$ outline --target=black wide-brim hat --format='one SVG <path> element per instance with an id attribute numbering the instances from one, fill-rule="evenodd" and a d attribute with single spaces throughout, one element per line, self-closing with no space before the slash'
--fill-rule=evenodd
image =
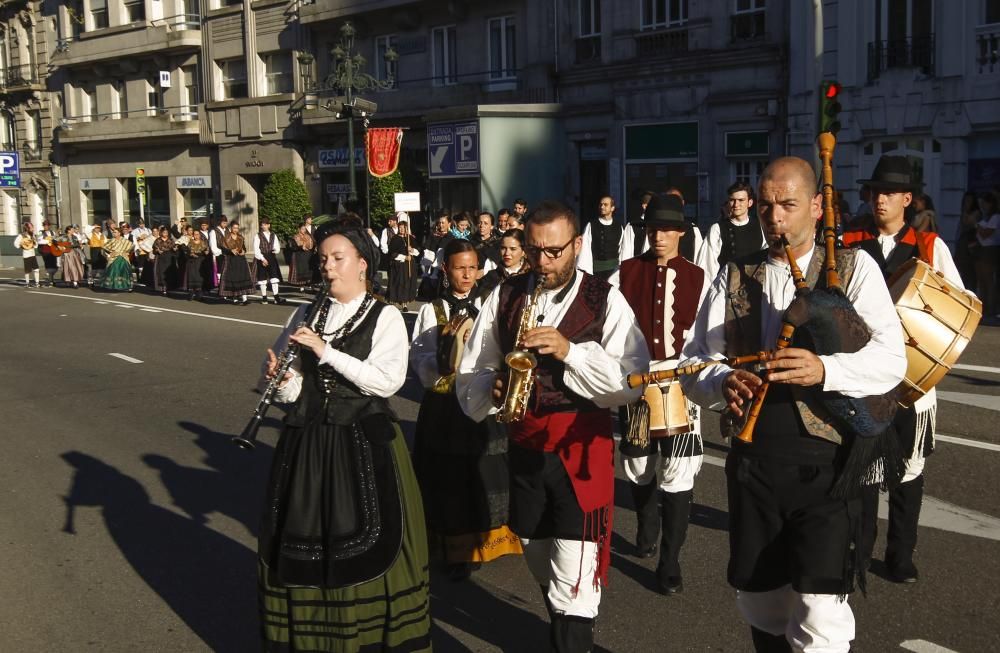
<path id="1" fill-rule="evenodd" d="M 686 228 L 687 224 L 683 212 L 683 205 L 679 197 L 675 195 L 655 194 L 649 201 L 644 214 L 645 227 L 662 228 Z"/>
<path id="2" fill-rule="evenodd" d="M 906 156 L 892 155 L 882 155 L 877 163 L 870 179 L 860 179 L 856 181 L 874 190 L 887 190 L 907 192 L 913 192 L 922 188 L 923 183 L 915 180 L 912 168 Z"/>

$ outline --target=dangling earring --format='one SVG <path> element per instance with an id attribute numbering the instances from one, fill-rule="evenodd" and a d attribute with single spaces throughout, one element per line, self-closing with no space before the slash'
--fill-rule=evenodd
<path id="1" fill-rule="evenodd" d="M 365 279 L 365 273 L 363 272 L 359 272 L 359 281 L 364 281 Z"/>

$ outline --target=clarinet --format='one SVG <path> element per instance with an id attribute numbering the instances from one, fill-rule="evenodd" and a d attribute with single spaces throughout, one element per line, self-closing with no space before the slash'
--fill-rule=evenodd
<path id="1" fill-rule="evenodd" d="M 300 344 L 291 342 L 281 353 L 278 359 L 276 372 L 269 381 L 250 419 L 240 435 L 232 437 L 231 442 L 245 450 L 254 450 L 260 427 L 273 401 L 274 396 L 289 369 L 300 353 Z M 322 292 L 310 307 L 304 320 L 296 324 L 296 330 L 301 327 L 309 327 L 317 317 L 320 310 L 327 298 L 326 292 Z"/>

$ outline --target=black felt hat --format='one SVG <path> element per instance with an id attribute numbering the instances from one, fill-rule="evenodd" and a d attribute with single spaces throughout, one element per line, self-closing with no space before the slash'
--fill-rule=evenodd
<path id="1" fill-rule="evenodd" d="M 686 223 L 683 212 L 683 205 L 680 199 L 676 195 L 654 194 L 645 209 L 644 218 L 645 226 L 656 228 L 686 228 Z"/>
<path id="2" fill-rule="evenodd" d="M 870 179 L 859 179 L 858 183 L 865 185 L 874 190 L 884 190 L 908 192 L 917 191 L 923 186 L 922 182 L 916 181 L 909 161 L 905 156 L 891 155 L 882 155 L 877 163 Z"/>

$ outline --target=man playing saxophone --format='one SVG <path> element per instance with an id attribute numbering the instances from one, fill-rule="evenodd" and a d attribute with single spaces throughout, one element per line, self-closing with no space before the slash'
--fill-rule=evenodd
<path id="1" fill-rule="evenodd" d="M 509 277 L 487 299 L 475 323 L 457 372 L 457 394 L 463 411 L 475 421 L 485 420 L 504 404 L 508 375 L 504 365 L 505 355 L 518 348 L 535 356 L 534 381 L 527 397 L 523 419 L 509 419 L 511 489 L 510 527 L 521 539 L 528 568 L 542 588 L 551 620 L 550 637 L 553 651 L 591 651 L 593 644 L 593 627 L 610 558 L 611 514 L 614 478 L 611 408 L 636 400 L 639 391 L 629 389 L 624 379 L 627 371 L 648 366 L 648 350 L 631 309 L 621 293 L 602 280 L 578 270 L 575 264 L 582 246 L 577 217 L 566 205 L 545 201 L 531 212 L 525 231 L 525 250 L 533 273 Z M 524 330 L 520 328 L 524 311 L 534 311 Z M 539 284 L 543 288 L 531 302 Z"/>
<path id="2" fill-rule="evenodd" d="M 858 352 L 819 356 L 793 342 L 764 365 L 771 387 L 763 403 L 750 444 L 734 439 L 726 464 L 730 528 L 729 582 L 736 590 L 737 607 L 750 626 L 756 651 L 848 651 L 855 634 L 854 616 L 845 598 L 854 586 L 856 533 L 860 522 L 860 482 L 848 498 L 833 498 L 831 492 L 844 469 L 845 454 L 853 444 L 845 429 L 811 411 L 821 390 L 854 397 L 877 396 L 890 392 L 904 376 L 906 365 L 901 329 L 877 265 L 866 253 L 842 250 L 835 255 L 846 297 L 872 333 L 869 341 Z M 715 280 L 701 308 L 683 358 L 718 358 L 774 348 L 784 315 L 796 292 L 788 259 L 793 256 L 810 287 L 818 280 L 826 252 L 814 245 L 815 226 L 823 205 L 813 168 L 803 159 L 787 157 L 774 161 L 764 171 L 759 186 L 758 212 L 769 249 L 728 262 Z M 707 408 L 726 409 L 738 416 L 747 412 L 762 381 L 757 375 L 722 364 L 681 379 L 688 397 Z M 782 236 L 788 241 L 788 251 L 781 245 Z"/>

